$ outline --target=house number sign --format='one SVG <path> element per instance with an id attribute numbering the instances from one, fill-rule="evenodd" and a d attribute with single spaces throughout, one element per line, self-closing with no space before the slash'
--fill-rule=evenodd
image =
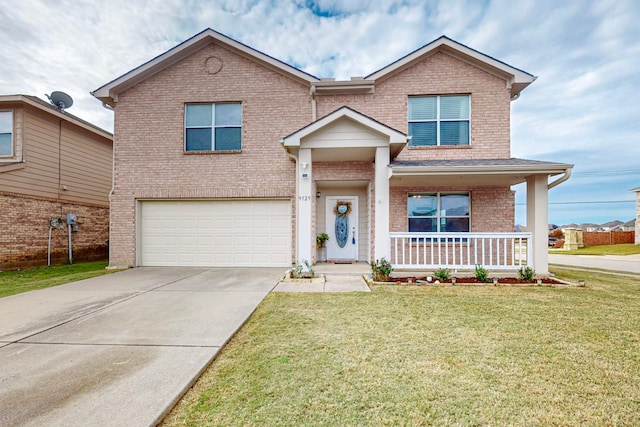
<path id="1" fill-rule="evenodd" d="M 299 196 L 298 199 L 300 201 L 309 201 L 311 200 L 311 196 Z"/>

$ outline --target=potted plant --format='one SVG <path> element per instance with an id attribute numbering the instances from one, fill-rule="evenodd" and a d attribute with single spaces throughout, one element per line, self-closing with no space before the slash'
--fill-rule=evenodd
<path id="1" fill-rule="evenodd" d="M 320 248 L 325 246 L 325 242 L 330 239 L 329 238 L 328 234 L 323 232 L 323 233 L 318 234 L 316 237 L 317 247 Z"/>

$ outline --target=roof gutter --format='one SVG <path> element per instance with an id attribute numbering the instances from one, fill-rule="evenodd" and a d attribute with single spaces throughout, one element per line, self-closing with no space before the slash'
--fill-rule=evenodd
<path id="1" fill-rule="evenodd" d="M 570 178 L 572 169 L 571 167 L 564 169 L 564 175 L 549 184 L 548 185 L 548 189 L 551 189 L 560 184 L 566 181 Z"/>
<path id="2" fill-rule="evenodd" d="M 556 169 L 535 169 L 530 167 L 514 166 L 506 166 L 475 166 L 474 167 L 464 166 L 422 167 L 409 167 L 393 168 L 393 175 L 399 176 L 402 175 L 461 175 L 459 174 L 467 175 L 490 174 L 496 175 L 517 173 L 522 174 L 552 174 L 567 173 L 571 168 L 560 171 Z M 557 181 L 569 179 L 564 177 Z"/>

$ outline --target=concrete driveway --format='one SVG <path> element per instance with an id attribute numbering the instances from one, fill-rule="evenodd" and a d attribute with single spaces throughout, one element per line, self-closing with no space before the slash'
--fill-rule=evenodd
<path id="1" fill-rule="evenodd" d="M 592 255 L 573 255 L 549 254 L 549 264 L 566 265 L 579 268 L 594 268 L 619 271 L 640 274 L 640 255 L 627 255 L 623 256 L 613 255 L 604 255 L 600 256 Z"/>
<path id="2" fill-rule="evenodd" d="M 0 425 L 55 426 L 81 425 L 102 426 L 145 426 L 155 424 L 208 365 L 220 349 L 243 324 L 284 274 L 285 269 L 137 268 L 92 279 L 0 299 Z"/>

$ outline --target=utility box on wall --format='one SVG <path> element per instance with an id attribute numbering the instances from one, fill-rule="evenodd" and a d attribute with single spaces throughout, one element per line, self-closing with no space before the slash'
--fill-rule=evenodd
<path id="1" fill-rule="evenodd" d="M 77 215 L 74 213 L 67 213 L 66 220 L 67 225 L 70 227 L 71 231 L 77 232 L 78 231 L 77 220 Z"/>

